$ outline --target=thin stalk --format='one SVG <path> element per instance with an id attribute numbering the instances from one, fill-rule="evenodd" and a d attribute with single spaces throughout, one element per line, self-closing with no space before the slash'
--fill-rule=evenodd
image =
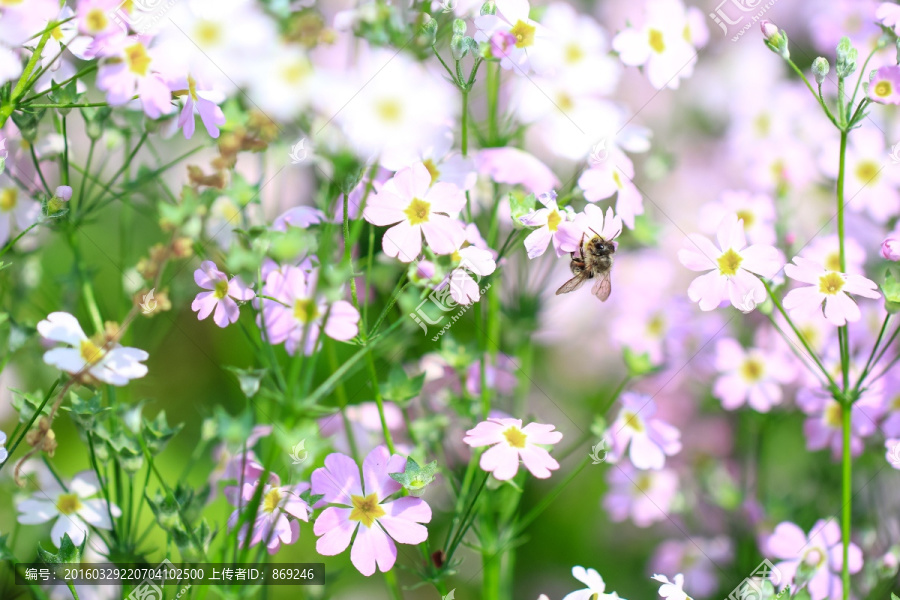
<path id="1" fill-rule="evenodd" d="M 20 78 L 11 93 L 8 104 L 0 108 L 0 129 L 4 126 L 17 105 L 17 100 L 28 90 L 28 84 L 35 66 L 42 55 L 43 49 L 50 37 L 53 30 L 56 26 L 55 22 L 48 25 L 24 69 Z"/>
<path id="2" fill-rule="evenodd" d="M 379 384 L 377 371 L 372 353 L 366 353 L 366 360 L 373 389 L 373 392 L 377 406 L 385 442 L 391 455 L 395 454 L 395 449 L 392 437 L 388 427 L 384 411 L 384 403 Z"/>
<path id="3" fill-rule="evenodd" d="M 851 431 L 851 420 L 852 412 L 850 403 L 846 402 L 842 408 L 842 423 L 843 437 L 842 460 L 842 554 L 843 558 L 842 575 L 842 592 L 843 600 L 849 600 L 850 585 L 849 552 L 851 532 L 851 510 L 852 496 L 851 492 L 852 476 Z"/>

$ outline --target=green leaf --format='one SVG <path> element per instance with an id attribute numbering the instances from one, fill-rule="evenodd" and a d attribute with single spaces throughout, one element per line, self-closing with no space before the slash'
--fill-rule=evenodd
<path id="1" fill-rule="evenodd" d="M 884 281 L 880 287 L 884 296 L 886 310 L 891 313 L 895 313 L 900 312 L 900 267 L 891 266 L 886 271 Z"/>
<path id="2" fill-rule="evenodd" d="M 19 414 L 19 421 L 22 423 L 27 423 L 31 421 L 43 401 L 43 393 L 31 394 L 13 388 L 9 388 L 13 393 L 12 406 Z M 43 415 L 49 415 L 52 402 L 48 402 L 40 413 Z"/>
<path id="3" fill-rule="evenodd" d="M 86 543 L 87 537 L 81 542 L 80 546 L 76 546 L 66 532 L 61 539 L 59 552 L 55 554 L 43 549 L 39 542 L 38 549 L 38 554 L 41 560 L 49 565 L 66 564 L 77 564 L 81 562 L 81 557 Z"/>
<path id="4" fill-rule="evenodd" d="M 637 354 L 627 346 L 623 349 L 623 358 L 626 366 L 631 377 L 640 377 L 655 372 L 659 367 L 653 364 L 648 353 Z"/>
<path id="5" fill-rule="evenodd" d="M 62 405 L 61 409 L 70 413 L 72 419 L 82 430 L 93 430 L 97 416 L 111 409 L 102 406 L 99 395 L 95 394 L 86 400 L 80 397 L 76 394 L 72 393 L 66 407 Z"/>
<path id="6" fill-rule="evenodd" d="M 425 374 L 424 372 L 417 376 L 410 378 L 400 366 L 394 366 L 389 373 L 388 379 L 382 390 L 384 398 L 396 403 L 402 407 L 406 405 L 409 400 L 419 395 L 424 384 Z"/>
<path id="7" fill-rule="evenodd" d="M 419 497 L 423 495 L 425 489 L 433 480 L 438 469 L 436 460 L 432 462 L 420 467 L 413 458 L 408 457 L 404 472 L 400 473 L 389 473 L 390 477 L 402 485 L 412 496 Z"/>
<path id="8" fill-rule="evenodd" d="M 14 560 L 15 558 L 9 546 L 8 542 L 9 534 L 0 536 L 0 561 L 10 560 Z"/>
<path id="9" fill-rule="evenodd" d="M 519 219 L 532 211 L 535 206 L 535 198 L 534 193 L 524 197 L 514 193 L 509 193 L 509 199 L 511 216 L 515 228 L 520 229 L 525 228 Z"/>
<path id="10" fill-rule="evenodd" d="M 155 456 L 161 452 L 170 439 L 182 429 L 184 424 L 180 423 L 173 427 L 169 426 L 166 418 L 165 411 L 161 411 L 153 421 L 143 420 L 143 432 L 144 440 L 151 454 Z"/>
<path id="11" fill-rule="evenodd" d="M 135 473 L 142 468 L 144 459 L 143 453 L 139 443 L 136 439 L 120 431 L 109 439 L 109 444 L 114 454 L 118 459 L 123 469 L 130 473 Z"/>

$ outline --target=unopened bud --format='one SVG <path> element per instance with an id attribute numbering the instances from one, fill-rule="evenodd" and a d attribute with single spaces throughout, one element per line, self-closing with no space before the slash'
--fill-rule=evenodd
<path id="1" fill-rule="evenodd" d="M 788 39 L 787 35 L 783 30 L 779 30 L 775 24 L 768 20 L 764 20 L 760 22 L 760 27 L 765 39 L 766 45 L 774 52 L 780 55 L 787 60 L 790 56 L 788 45 Z"/>
<path id="2" fill-rule="evenodd" d="M 465 21 L 457 18 L 452 23 L 452 30 L 454 35 L 465 35 L 467 28 Z"/>
<path id="3" fill-rule="evenodd" d="M 452 58 L 456 61 L 462 60 L 465 56 L 469 48 L 464 36 L 460 35 L 452 35 L 450 46 Z"/>
<path id="4" fill-rule="evenodd" d="M 495 15 L 497 10 L 496 4 L 493 0 L 489 0 L 483 4 L 480 10 L 480 15 L 482 16 L 491 15 Z"/>
<path id="5" fill-rule="evenodd" d="M 438 22 L 429 15 L 425 14 L 425 21 L 421 28 L 422 35 L 423 35 L 425 45 L 432 46 L 436 43 L 436 39 L 438 30 Z"/>
<path id="6" fill-rule="evenodd" d="M 853 47 L 849 38 L 845 36 L 841 38 L 836 50 L 836 72 L 840 78 L 845 78 L 850 76 L 855 70 L 857 65 L 858 53 L 857 49 Z"/>
<path id="7" fill-rule="evenodd" d="M 818 84 L 822 84 L 830 70 L 830 65 L 828 60 L 824 57 L 817 57 L 812 64 L 812 71 Z"/>

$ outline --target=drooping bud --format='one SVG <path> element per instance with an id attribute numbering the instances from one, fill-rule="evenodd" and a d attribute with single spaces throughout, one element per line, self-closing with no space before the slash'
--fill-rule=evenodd
<path id="1" fill-rule="evenodd" d="M 495 0 L 489 0 L 483 4 L 480 10 L 480 15 L 482 16 L 491 15 L 495 15 L 497 10 Z"/>
<path id="2" fill-rule="evenodd" d="M 824 57 L 817 57 L 812 64 L 812 70 L 818 84 L 822 84 L 830 70 L 830 65 L 828 60 Z"/>
<path id="3" fill-rule="evenodd" d="M 882 244 L 881 253 L 885 259 L 893 261 L 900 261 L 900 239 L 893 237 L 887 237 Z"/>

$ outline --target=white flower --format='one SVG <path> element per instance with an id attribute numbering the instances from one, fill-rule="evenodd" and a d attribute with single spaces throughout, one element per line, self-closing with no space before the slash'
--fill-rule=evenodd
<path id="1" fill-rule="evenodd" d="M 683 574 L 679 573 L 674 576 L 674 581 L 670 581 L 665 575 L 654 574 L 652 579 L 662 583 L 659 589 L 659 595 L 668 600 L 693 600 L 682 590 L 684 579 Z"/>
<path id="2" fill-rule="evenodd" d="M 17 507 L 19 513 L 18 522 L 27 525 L 44 523 L 56 518 L 51 533 L 51 540 L 59 547 L 64 534 L 68 534 L 75 545 L 81 545 L 88 533 L 88 525 L 103 529 L 113 529 L 109 516 L 110 512 L 115 517 L 121 516 L 121 511 L 116 505 L 108 505 L 103 499 L 89 499 L 101 490 L 94 472 L 86 471 L 75 476 L 68 487 L 68 491 L 64 490 L 54 481 L 46 485 L 37 493 L 41 498 L 33 498 L 20 502 Z"/>
<path id="3" fill-rule="evenodd" d="M 605 582 L 596 570 L 592 569 L 586 569 L 581 566 L 574 566 L 571 575 L 589 587 L 585 589 L 576 591 L 565 596 L 562 600 L 620 600 L 618 594 L 614 592 L 610 593 L 605 593 Z"/>
<path id="4" fill-rule="evenodd" d="M 21 191 L 8 178 L 2 177 L 0 181 L 0 248 L 13 236 L 13 230 L 24 231 L 29 227 L 39 218 L 41 213 L 40 204 L 22 195 Z"/>
<path id="5" fill-rule="evenodd" d="M 72 348 L 53 348 L 43 355 L 44 362 L 72 374 L 78 373 L 87 367 L 87 373 L 99 381 L 113 385 L 122 386 L 127 384 L 129 380 L 143 377 L 147 372 L 147 367 L 140 363 L 150 357 L 145 351 L 116 344 L 107 350 L 103 349 L 103 343 L 93 341 L 86 336 L 77 320 L 73 315 L 63 312 L 54 312 L 37 324 L 37 330 L 45 339 L 70 345 Z"/>

